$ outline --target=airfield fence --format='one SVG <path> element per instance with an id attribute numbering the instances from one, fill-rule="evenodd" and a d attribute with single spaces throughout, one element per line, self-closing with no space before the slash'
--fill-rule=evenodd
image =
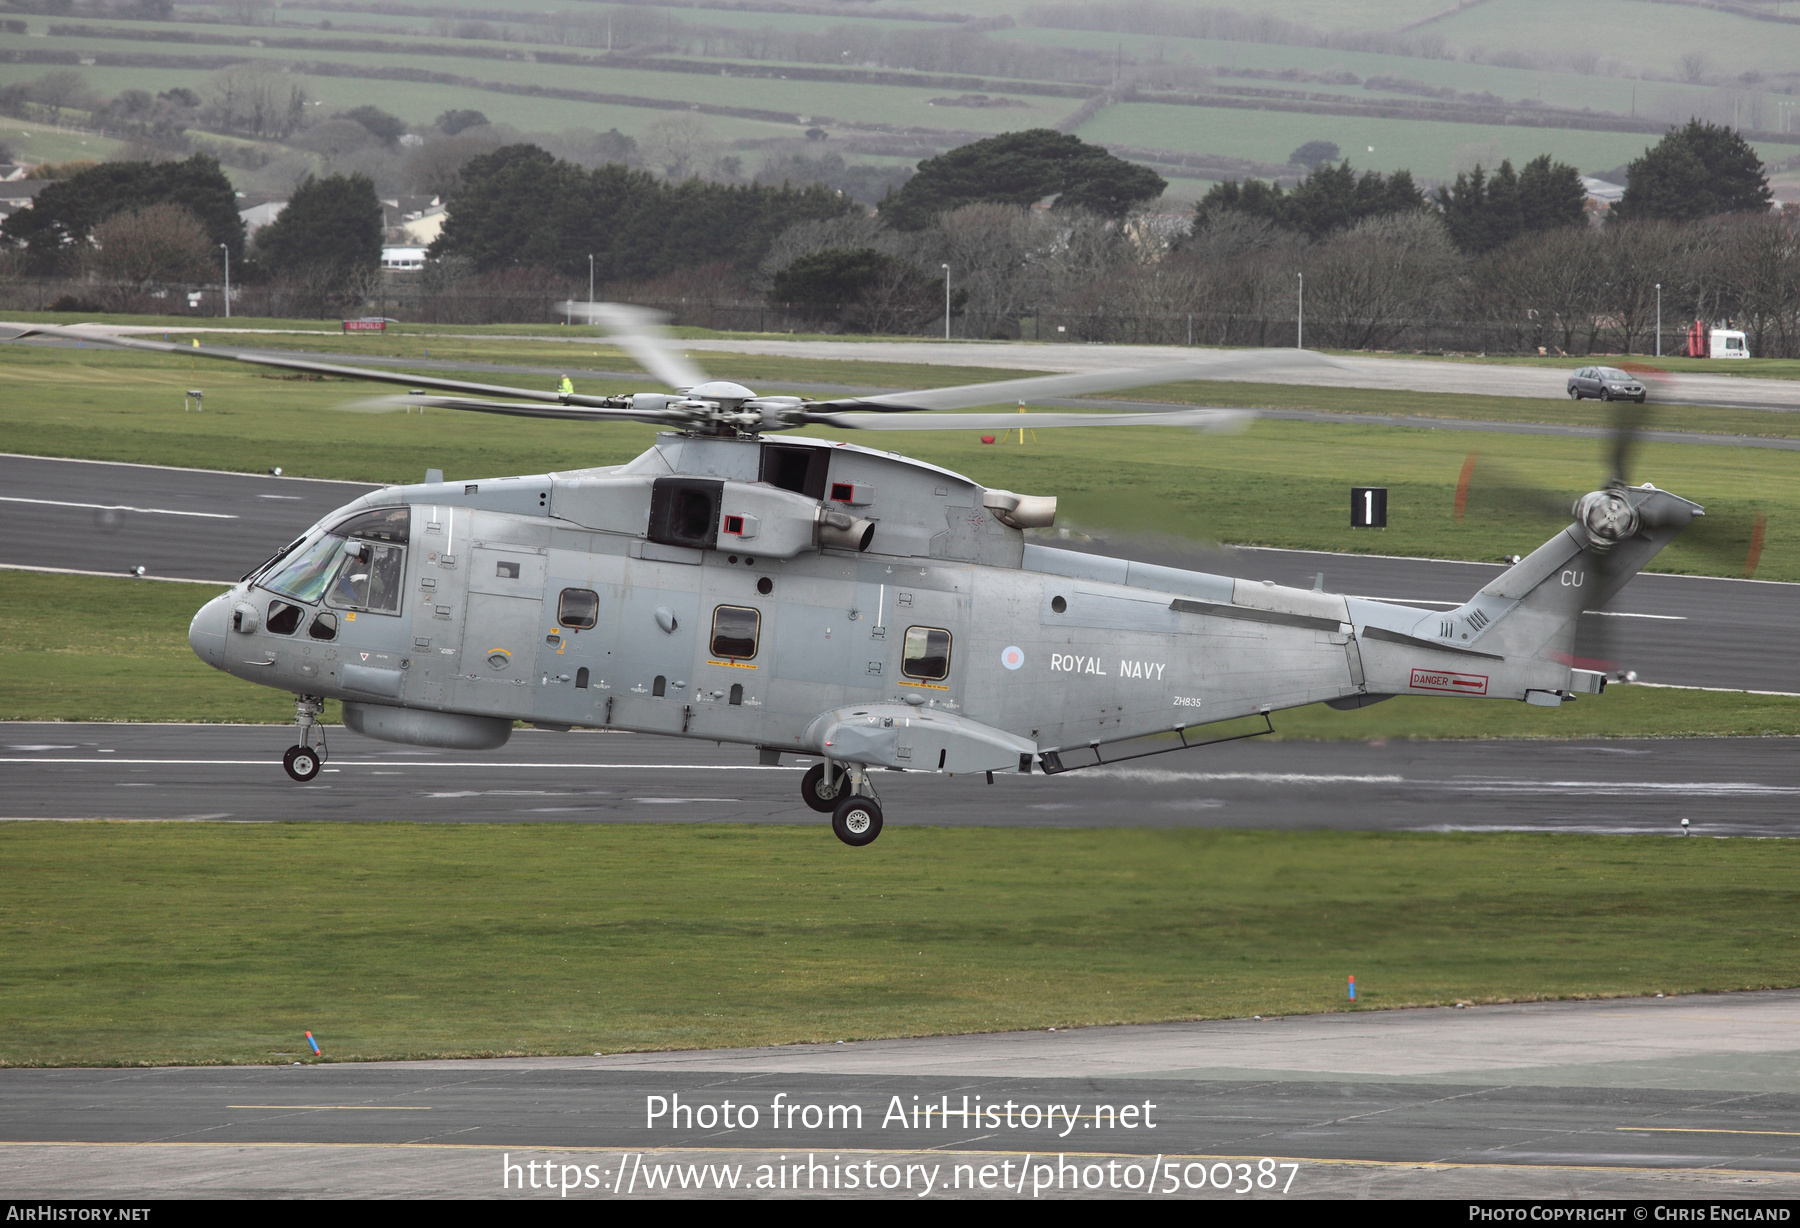
<path id="1" fill-rule="evenodd" d="M 429 294 L 412 287 L 390 286 L 365 298 L 327 298 L 308 288 L 275 284 L 232 287 L 233 315 L 241 317 L 333 320 L 377 314 L 408 323 L 451 325 L 571 323 L 558 305 L 570 298 L 570 286 L 501 292 Z M 951 316 L 952 338 L 1172 346 L 1293 346 L 1297 340 L 1295 316 L 1222 312 L 1043 311 L 1016 315 L 983 335 L 971 335 L 963 315 Z M 1394 321 L 1395 342 L 1381 349 L 1401 352 L 1514 355 L 1546 354 L 1643 356 L 1657 353 L 1655 330 L 1641 325 L 1629 330 L 1605 316 L 1582 321 L 1567 348 L 1560 348 L 1565 332 L 1555 321 L 1412 319 Z M 213 324 L 223 315 L 219 285 L 120 286 L 87 279 L 15 279 L 0 284 L 0 310 L 67 313 L 72 323 L 85 314 L 121 312 L 187 317 Z M 660 310 L 676 325 L 728 332 L 767 333 L 832 333 L 845 305 L 830 303 L 782 303 L 750 298 L 706 298 L 615 295 L 613 299 Z M 1760 357 L 1800 357 L 1800 330 L 1770 327 L 1751 337 L 1752 353 Z M 1344 348 L 1342 326 L 1330 319 L 1306 319 L 1304 341 L 1309 347 Z M 1684 347 L 1686 321 L 1669 314 L 1664 319 L 1661 353 L 1672 356 Z M 942 337 L 941 314 L 911 335 Z"/>

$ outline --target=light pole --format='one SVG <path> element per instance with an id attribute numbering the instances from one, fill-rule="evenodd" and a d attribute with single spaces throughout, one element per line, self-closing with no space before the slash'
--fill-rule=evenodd
<path id="1" fill-rule="evenodd" d="M 1662 327 L 1661 320 L 1662 316 L 1661 307 L 1661 286 L 1658 282 L 1655 287 L 1656 291 L 1656 343 L 1655 352 L 1657 357 L 1661 358 L 1661 348 L 1662 338 L 1661 331 Z"/>
<path id="2" fill-rule="evenodd" d="M 589 254 L 588 259 L 590 267 L 589 290 L 589 300 L 590 306 L 594 301 L 594 271 L 595 267 L 593 254 Z"/>
<path id="3" fill-rule="evenodd" d="M 942 266 L 944 272 L 945 292 L 945 311 L 944 338 L 947 342 L 950 338 L 951 313 L 950 266 L 945 262 Z"/>
<path id="4" fill-rule="evenodd" d="M 1296 349 L 1303 349 L 1304 282 L 1304 273 L 1298 273 L 1298 283 Z"/>
<path id="5" fill-rule="evenodd" d="M 224 315 L 228 320 L 231 314 L 229 269 L 229 247 L 222 242 L 220 246 L 223 252 L 224 268 Z"/>

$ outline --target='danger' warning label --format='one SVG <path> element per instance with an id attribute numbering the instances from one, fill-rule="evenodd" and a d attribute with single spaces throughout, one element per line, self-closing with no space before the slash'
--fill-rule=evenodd
<path id="1" fill-rule="evenodd" d="M 1409 687 L 1413 689 L 1473 695 L 1486 695 L 1489 676 L 1415 668 L 1411 672 Z"/>

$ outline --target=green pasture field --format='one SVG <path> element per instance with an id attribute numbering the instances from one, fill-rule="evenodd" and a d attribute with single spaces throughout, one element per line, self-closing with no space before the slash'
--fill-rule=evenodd
<path id="1" fill-rule="evenodd" d="M 55 163 L 88 159 L 103 160 L 120 148 L 123 142 L 91 132 L 73 130 L 8 116 L 0 118 L 0 143 L 9 147 L 15 156 L 35 163 L 40 161 Z M 11 80 L 0 74 L 0 83 Z"/>
<path id="2" fill-rule="evenodd" d="M 175 721 L 284 724 L 292 721 L 292 701 L 287 694 L 234 679 L 203 664 L 187 646 L 187 627 L 195 611 L 221 588 L 197 584 L 0 570 L 0 721 Z M 1625 686 L 1553 710 L 1516 703 L 1401 697 L 1350 713 L 1315 705 L 1275 716 L 1276 737 L 1309 740 L 1364 740 L 1386 738 L 1760 736 L 1800 734 L 1800 700 L 1775 696 Z M 327 706 L 326 721 L 339 721 L 336 701 Z"/>
<path id="3" fill-rule="evenodd" d="M 890 829 L 876 848 L 852 851 L 810 826 L 0 823 L 9 890 L 0 919 L 0 1066 L 280 1063 L 312 1060 L 302 1033 L 319 1038 L 327 1061 L 609 1052 L 759 1045 L 1444 1004 L 1753 989 L 1800 984 L 1800 846 L 1790 841 L 1201 830 Z"/>
<path id="4" fill-rule="evenodd" d="M 1542 51 L 1547 31 L 1553 33 L 1556 48 L 1592 47 L 1639 67 L 1675 76 L 1682 74 L 1682 56 L 1694 50 L 1706 54 L 1706 72 L 1732 74 L 1800 59 L 1800 26 L 1755 20 L 1728 12 L 1645 4 L 1642 0 L 1584 0 L 1574 5 L 1553 0 L 1492 0 L 1455 11 L 1424 28 L 1459 46 L 1484 46 L 1491 50 L 1514 49 L 1532 53 Z"/>
<path id="5" fill-rule="evenodd" d="M 436 54 L 418 57 L 414 67 L 509 86 L 543 86 L 789 113 L 794 135 L 809 125 L 797 123 L 801 113 L 847 122 L 903 124 L 988 132 L 1049 125 L 1079 104 L 1076 99 L 1021 97 L 1027 109 L 943 109 L 927 106 L 928 99 L 945 94 L 944 87 L 921 83 L 919 87 L 644 70 L 491 58 L 476 55 Z M 533 97 L 471 87 L 332 76 L 301 77 L 311 94 L 337 108 L 373 103 L 418 126 L 429 123 L 453 94 L 464 107 L 471 96 L 486 99 L 478 107 L 491 118 L 530 130 L 611 127 L 594 114 L 597 104 Z M 141 23 L 147 39 L 0 36 L 0 46 L 85 54 L 222 55 L 240 63 L 277 65 L 327 62 L 369 72 L 394 64 L 394 52 L 361 50 L 366 35 L 317 31 L 295 32 L 338 45 L 323 49 L 207 44 L 203 29 L 197 42 L 161 42 L 166 23 Z M 107 94 L 126 88 L 165 89 L 212 75 L 210 71 L 158 67 L 128 68 L 93 66 L 82 71 L 91 84 Z M 705 123 L 721 137 L 770 134 L 770 122 L 708 116 Z M 0 84 L 34 79 L 47 70 L 41 65 L 0 65 Z M 632 128 L 639 129 L 671 111 L 598 105 L 638 113 Z M 407 39 L 461 51 L 492 45 L 426 37 Z M 778 74 L 780 63 L 758 63 L 758 69 Z M 104 28 L 129 29 L 128 24 L 107 21 Z M 600 54 L 594 48 L 572 48 L 577 54 Z M 259 32 L 276 39 L 286 32 Z M 234 32 L 255 35 L 253 27 Z"/>
<path id="6" fill-rule="evenodd" d="M 1716 96 L 1715 87 L 1669 80 L 1644 81 L 1633 78 L 1516 68 L 1451 59 L 1435 59 L 1336 49 L 1134 34 L 1099 35 L 1093 32 L 1032 26 L 1020 26 L 991 35 L 1046 46 L 1091 47 L 1097 37 L 1144 63 L 1190 63 L 1227 69 L 1282 70 L 1292 68 L 1311 73 L 1350 72 L 1361 78 L 1392 77 L 1464 93 L 1490 93 L 1509 101 L 1530 100 L 1550 106 L 1630 115 L 1634 106 L 1639 117 L 1685 116 Z M 1369 90 L 1358 86 L 1336 87 L 1320 82 L 1221 77 L 1219 85 L 1298 90 L 1310 93 L 1347 92 L 1347 97 L 1371 102 L 1414 98 L 1418 95 Z M 1146 80 L 1155 84 L 1154 69 L 1146 71 Z"/>
<path id="7" fill-rule="evenodd" d="M 968 474 L 987 486 L 1059 495 L 1064 525 L 1296 548 L 1483 559 L 1530 551 L 1559 526 L 1502 509 L 1487 493 L 1507 473 L 1574 495 L 1593 488 L 1606 476 L 1601 440 L 1262 419 L 1236 435 L 1150 428 L 1039 432 L 1035 443 L 982 445 L 974 432 L 909 432 L 902 441 L 859 437 Z M 653 428 L 632 424 L 571 425 L 440 411 L 374 414 L 340 412 L 378 389 L 344 381 L 316 381 L 197 359 L 110 350 L 7 346 L 0 353 L 10 394 L 0 406 L 0 425 L 9 451 L 258 472 L 280 465 L 289 475 L 390 483 L 417 481 L 428 466 L 460 479 L 621 463 L 651 444 Z M 1786 454 L 1770 450 L 1648 443 L 1640 449 L 1636 474 L 1743 523 L 1744 549 L 1755 513 L 1768 517 L 1759 579 L 1800 580 L 1800 472 Z M 1201 394 L 1211 403 L 1273 404 L 1481 416 L 1556 414 L 1551 420 L 1604 422 L 1602 408 L 1555 402 L 1206 384 Z M 996 378 L 1004 372 L 762 357 L 730 371 L 779 391 L 781 377 L 922 386 Z M 1376 533 L 1349 529 L 1343 505 L 1349 485 L 1389 486 L 1390 529 Z M 1679 541 L 1654 562 L 1657 570 L 1737 575 L 1742 558 L 1700 559 Z M 1465 520 L 1452 519 L 1455 489 L 1469 451 L 1481 453 Z M 1732 411 L 1669 409 L 1657 421 L 1668 428 L 1703 421 L 1723 430 Z M 1789 416 L 1736 411 L 1751 429 L 1780 431 Z M 208 392 L 203 415 L 182 411 L 183 392 L 195 386 Z"/>
<path id="8" fill-rule="evenodd" d="M 1460 152 L 1470 145 L 1490 150 L 1484 161 L 1510 158 L 1516 167 L 1544 152 L 1582 168 L 1609 168 L 1639 156 L 1656 139 L 1645 134 L 1463 123 L 1440 121 L 1124 102 L 1105 109 L 1077 130 L 1083 141 L 1141 146 L 1284 163 L 1289 152 L 1310 140 L 1334 141 L 1358 171 L 1408 169 L 1416 176 L 1440 179 L 1452 176 Z M 1797 151 L 1784 145 L 1758 150 L 1765 159 L 1786 157 Z"/>

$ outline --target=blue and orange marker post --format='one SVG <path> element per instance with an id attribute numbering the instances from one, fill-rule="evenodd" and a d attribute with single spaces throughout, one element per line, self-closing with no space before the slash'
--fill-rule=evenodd
<path id="1" fill-rule="evenodd" d="M 1356 998 L 1356 986 L 1355 977 L 1352 975 L 1348 977 L 1347 987 L 1348 989 L 1348 999 L 1353 1002 Z M 311 1034 L 308 1033 L 309 1039 Z"/>
<path id="2" fill-rule="evenodd" d="M 305 1031 L 305 1038 L 312 1050 L 315 1056 L 321 1056 L 321 1051 L 320 1046 L 310 1031 Z"/>

